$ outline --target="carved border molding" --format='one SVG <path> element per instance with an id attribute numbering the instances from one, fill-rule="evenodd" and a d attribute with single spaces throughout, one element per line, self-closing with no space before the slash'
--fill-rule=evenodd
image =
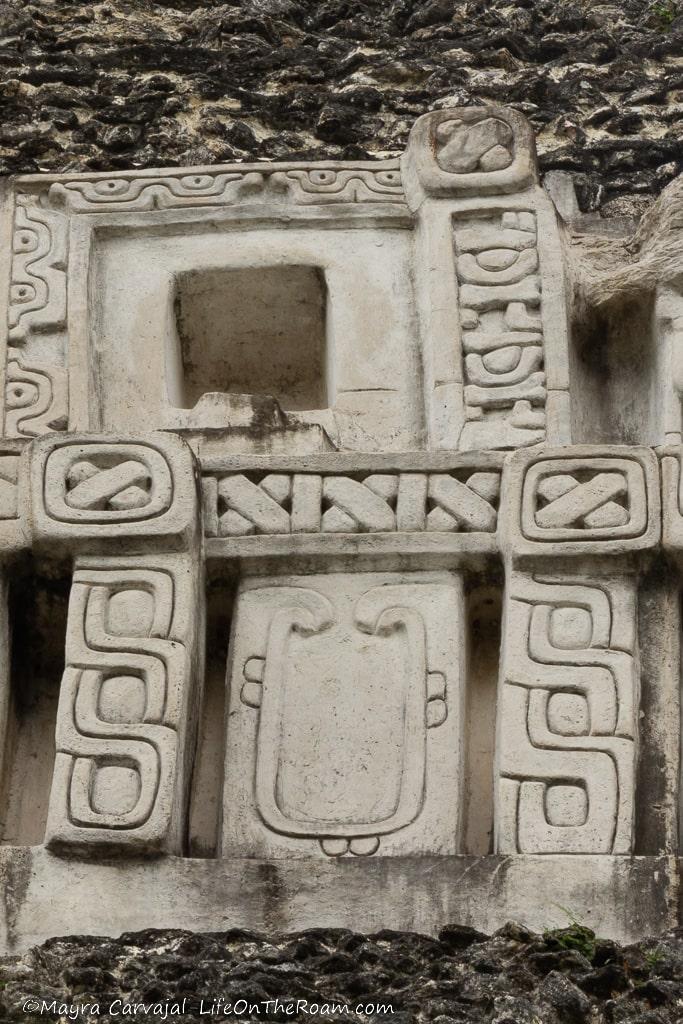
<path id="1" fill-rule="evenodd" d="M 69 259 L 69 220 L 70 216 L 227 207 L 239 203 L 292 204 L 299 207 L 356 207 L 360 204 L 406 205 L 398 160 L 370 163 L 322 163 L 240 164 L 179 170 L 175 169 L 56 177 L 28 176 L 18 177 L 14 197 L 7 323 L 8 346 L 5 397 L 4 437 L 30 437 L 67 428 L 69 414 L 66 328 L 67 322 L 67 283 Z"/>
<path id="2" fill-rule="evenodd" d="M 378 163 L 321 165 L 289 164 L 240 164 L 190 169 L 180 173 L 175 169 L 150 172 L 103 174 L 58 180 L 50 186 L 49 197 L 53 204 L 78 214 L 166 209 L 183 207 L 220 206 L 257 199 L 286 202 L 302 205 L 365 203 L 405 203 L 398 160 Z"/>
<path id="3" fill-rule="evenodd" d="M 0 452 L 0 541 L 3 548 L 57 545 L 80 553 L 104 543 L 185 545 L 195 528 L 191 511 L 199 494 L 207 549 L 211 556 L 255 558 L 299 553 L 420 552 L 502 553 L 516 561 L 539 557 L 617 556 L 657 549 L 663 532 L 663 546 L 674 553 L 683 549 L 683 501 L 679 494 L 681 452 L 676 448 L 580 446 L 555 449 L 538 448 L 512 453 L 406 453 L 397 455 L 335 454 L 314 456 L 210 457 L 198 460 L 180 436 L 155 431 L 148 435 L 49 435 L 29 442 L 3 441 Z M 658 454 L 662 462 L 663 511 L 660 496 Z"/>
<path id="4" fill-rule="evenodd" d="M 233 473 L 220 476 L 203 476 L 205 532 L 210 536 L 237 537 L 249 535 L 308 534 L 329 534 L 446 532 L 495 533 L 501 472 L 472 469 L 449 473 L 382 473 L 358 474 L 266 473 Z"/>

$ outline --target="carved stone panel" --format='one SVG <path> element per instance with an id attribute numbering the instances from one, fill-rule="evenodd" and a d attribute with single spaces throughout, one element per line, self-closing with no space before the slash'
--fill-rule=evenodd
<path id="1" fill-rule="evenodd" d="M 116 853 L 130 855 L 145 852 L 180 852 L 183 843 L 185 806 L 196 695 L 192 690 L 198 668 L 196 641 L 203 621 L 197 611 L 199 569 L 188 554 L 143 559 L 101 558 L 79 560 L 74 574 L 69 609 L 65 670 L 60 693 L 56 737 L 57 751 L 45 842 L 53 849 L 88 855 Z"/>
<path id="2" fill-rule="evenodd" d="M 455 852 L 459 848 L 463 767 L 464 636 L 461 581 L 452 574 L 413 574 L 406 576 L 366 573 L 250 580 L 241 583 L 233 628 L 223 821 L 223 855 L 291 857 Z"/>
<path id="3" fill-rule="evenodd" d="M 7 311 L 7 333 L 9 344 L 6 361 L 4 437 L 31 437 L 50 431 L 67 429 L 68 421 L 68 401 L 64 330 L 67 316 L 67 219 L 60 213 L 41 203 L 39 198 L 26 194 L 18 194 L 15 201 L 10 290 Z"/>
<path id="4" fill-rule="evenodd" d="M 496 849 L 502 853 L 628 854 L 632 853 L 639 698 L 638 656 L 636 642 L 636 594 L 634 581 L 628 577 L 573 574 L 560 577 L 540 570 L 533 573 L 513 573 L 508 582 L 498 712 Z"/>
<path id="5" fill-rule="evenodd" d="M 338 534 L 408 532 L 495 532 L 501 474 L 494 468 L 478 469 L 473 465 L 449 472 L 389 472 L 340 474 L 288 473 L 248 473 L 204 474 L 203 479 L 205 529 L 208 535 L 227 537 L 307 533 Z"/>
<path id="6" fill-rule="evenodd" d="M 537 216 L 530 210 L 491 211 L 459 216 L 454 223 L 459 308 L 465 371 L 465 423 L 458 447 L 464 449 L 527 446 L 545 440 L 547 387 L 544 369 L 543 324 L 541 316 L 541 284 L 537 237 Z"/>

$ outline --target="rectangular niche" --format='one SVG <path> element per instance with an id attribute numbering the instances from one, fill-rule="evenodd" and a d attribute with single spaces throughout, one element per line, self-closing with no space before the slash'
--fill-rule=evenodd
<path id="1" fill-rule="evenodd" d="M 71 346 L 70 379 L 74 424 L 112 431 L 167 429 L 215 432 L 201 443 L 229 443 L 241 451 L 267 451 L 272 442 L 293 453 L 329 450 L 329 444 L 345 450 L 413 450 L 424 445 L 423 391 L 412 276 L 413 238 L 405 223 L 373 213 L 372 220 L 325 211 L 280 220 L 247 217 L 235 209 L 194 222 L 173 222 L 171 210 L 163 224 L 100 226 L 93 232 L 88 277 L 75 282 L 74 308 L 88 308 L 88 319 L 76 324 Z"/>
<path id="2" fill-rule="evenodd" d="M 216 858 L 220 843 L 221 807 L 223 791 L 223 766 L 225 754 L 225 682 L 229 640 L 234 599 L 237 583 L 234 577 L 226 567 L 226 561 L 207 562 L 205 638 L 205 674 L 201 710 L 199 716 L 196 749 L 193 767 L 187 838 L 187 856 L 194 858 Z"/>
<path id="3" fill-rule="evenodd" d="M 196 270 L 178 274 L 175 285 L 174 312 L 179 352 L 175 354 L 176 374 L 168 374 L 170 400 L 176 407 L 193 408 L 206 393 L 219 393 L 273 396 L 284 410 L 295 411 L 327 408 L 329 404 L 326 376 L 326 323 L 327 289 L 323 269 L 314 266 L 277 264 L 270 266 L 249 266 Z"/>
<path id="4" fill-rule="evenodd" d="M 662 382 L 670 379 L 671 371 L 666 367 L 665 344 L 659 344 L 654 326 L 654 296 L 639 295 L 615 301 L 598 310 L 579 307 L 574 317 L 570 355 L 572 426 L 573 443 L 640 444 L 658 445 L 666 441 L 666 389 L 662 390 Z"/>

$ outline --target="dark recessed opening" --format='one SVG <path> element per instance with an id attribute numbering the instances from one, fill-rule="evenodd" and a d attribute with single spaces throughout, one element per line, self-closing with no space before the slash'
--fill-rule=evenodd
<path id="1" fill-rule="evenodd" d="M 177 277 L 174 301 L 174 313 L 179 346 L 178 372 L 182 373 L 182 380 L 169 385 L 170 400 L 182 408 L 193 408 L 203 395 L 214 392 L 274 396 L 285 411 L 328 408 L 326 377 L 326 312 L 327 292 L 323 271 L 317 267 L 289 265 L 192 271 Z"/>
<path id="2" fill-rule="evenodd" d="M 493 852 L 494 783 L 495 736 L 501 636 L 502 590 L 499 579 L 477 581 L 467 595 L 468 643 L 467 699 L 466 704 L 466 767 L 464 829 L 464 854 L 484 856 Z"/>
<path id="3" fill-rule="evenodd" d="M 196 858 L 213 858 L 219 855 L 224 770 L 226 719 L 226 678 L 229 640 L 236 581 L 226 570 L 223 563 L 208 563 L 207 567 L 205 659 L 205 677 L 201 712 L 198 727 L 197 747 L 193 770 L 187 834 L 187 855 Z"/>
<path id="4" fill-rule="evenodd" d="M 11 656 L 9 693 L 1 807 L 2 845 L 34 845 L 43 843 L 55 756 L 55 732 L 60 686 L 64 668 L 64 654 L 70 579 L 60 568 L 58 576 L 52 565 L 43 571 L 30 560 L 21 566 L 13 566 L 10 575 L 9 602 L 9 628 Z"/>

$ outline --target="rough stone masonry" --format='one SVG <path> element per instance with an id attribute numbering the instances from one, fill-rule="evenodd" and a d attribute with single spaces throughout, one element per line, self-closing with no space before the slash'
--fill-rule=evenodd
<path id="1" fill-rule="evenodd" d="M 191 165 L 249 159 L 362 159 L 400 154 L 413 120 L 427 110 L 476 103 L 510 103 L 529 118 L 538 136 L 541 169 L 572 172 L 584 212 L 602 208 L 607 216 L 640 214 L 652 198 L 683 169 L 681 135 L 683 17 L 677 0 L 625 0 L 619 3 L 584 0 L 314 0 L 251 0 L 234 4 L 205 0 L 110 0 L 104 3 L 6 0 L 0 12 L 0 92 L 3 114 L 0 129 L 0 169 L 10 173 L 101 170 Z"/>

